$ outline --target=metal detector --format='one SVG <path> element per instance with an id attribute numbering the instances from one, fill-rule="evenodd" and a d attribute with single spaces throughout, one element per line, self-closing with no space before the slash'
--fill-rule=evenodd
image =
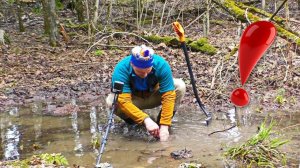
<path id="1" fill-rule="evenodd" d="M 100 164 L 102 155 L 104 151 L 106 143 L 107 143 L 109 131 L 111 127 L 113 124 L 113 120 L 114 114 L 117 108 L 117 102 L 119 95 L 120 94 L 121 94 L 123 89 L 124 83 L 119 81 L 115 81 L 111 90 L 114 95 L 111 111 L 109 115 L 108 122 L 105 133 L 102 139 L 101 145 L 99 149 L 99 154 L 96 161 L 96 168 L 100 168 L 101 166 Z"/>

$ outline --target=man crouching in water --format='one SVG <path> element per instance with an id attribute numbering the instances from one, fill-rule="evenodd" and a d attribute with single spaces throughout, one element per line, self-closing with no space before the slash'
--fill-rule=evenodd
<path id="1" fill-rule="evenodd" d="M 118 98 L 118 108 L 116 112 L 116 115 L 123 119 L 127 124 L 144 124 L 147 130 L 153 137 L 158 138 L 162 141 L 167 141 L 169 137 L 169 128 L 172 122 L 172 118 L 184 95 L 186 90 L 185 83 L 180 79 L 176 79 L 172 77 L 172 72 L 170 66 L 166 60 L 160 56 L 154 53 L 153 49 L 149 48 L 144 45 L 133 47 L 130 55 L 122 59 L 115 67 L 112 76 L 112 83 L 119 81 L 124 83 L 123 91 Z M 157 122 L 153 121 L 150 116 L 141 110 L 145 109 L 149 109 L 161 106 L 162 108 L 157 117 Z M 106 99 L 107 105 L 111 108 L 113 100 L 113 94 L 110 94 Z"/>

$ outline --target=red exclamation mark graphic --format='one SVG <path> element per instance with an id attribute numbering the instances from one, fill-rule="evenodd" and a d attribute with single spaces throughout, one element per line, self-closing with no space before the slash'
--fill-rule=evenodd
<path id="1" fill-rule="evenodd" d="M 243 87 L 247 80 L 250 74 L 259 60 L 271 45 L 275 39 L 276 33 L 276 28 L 271 22 L 267 21 L 259 21 L 249 25 L 245 30 L 241 38 L 239 50 L 239 62 L 240 76 L 242 87 Z M 238 88 L 233 91 L 231 95 L 231 100 L 234 105 L 242 107 L 245 106 L 249 103 L 249 97 L 247 91 L 242 88 Z"/>

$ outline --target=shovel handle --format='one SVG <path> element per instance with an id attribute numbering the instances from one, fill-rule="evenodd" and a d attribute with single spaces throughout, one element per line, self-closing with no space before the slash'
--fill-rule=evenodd
<path id="1" fill-rule="evenodd" d="M 179 37 L 179 41 L 181 42 L 185 42 L 184 30 L 180 23 L 176 21 L 177 22 L 173 22 L 172 25 L 174 30 L 178 36 Z"/>
<path id="2" fill-rule="evenodd" d="M 210 124 L 209 123 L 212 119 L 211 114 L 208 112 L 206 110 L 203 103 L 201 101 L 199 97 L 197 89 L 195 83 L 196 83 L 194 77 L 191 66 L 186 46 L 184 34 L 184 30 L 180 23 L 176 21 L 177 22 L 173 22 L 172 25 L 174 29 L 174 30 L 179 37 L 179 41 L 181 42 L 181 46 L 184 52 L 186 62 L 188 67 L 188 71 L 190 76 L 192 86 L 195 97 L 200 107 L 206 116 L 206 125 Z"/>

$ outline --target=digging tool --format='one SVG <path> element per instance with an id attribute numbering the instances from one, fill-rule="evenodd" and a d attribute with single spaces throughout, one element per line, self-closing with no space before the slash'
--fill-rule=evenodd
<path id="1" fill-rule="evenodd" d="M 104 152 L 105 146 L 107 142 L 108 138 L 108 134 L 111 127 L 113 123 L 113 120 L 114 114 L 117 108 L 117 102 L 119 94 L 123 93 L 122 92 L 124 83 L 123 82 L 115 81 L 112 88 L 112 92 L 114 93 L 114 96 L 111 111 L 108 120 L 108 122 L 105 133 L 102 139 L 101 145 L 99 150 L 99 154 L 96 161 L 96 168 L 100 168 L 101 167 L 100 163 L 103 152 Z"/>
<path id="2" fill-rule="evenodd" d="M 201 101 L 199 97 L 195 82 L 191 66 L 189 58 L 185 41 L 184 30 L 182 26 L 181 26 L 179 22 L 173 22 L 173 24 L 172 24 L 175 31 L 179 37 L 179 40 L 181 44 L 181 48 L 182 48 L 184 53 L 186 62 L 188 67 L 188 71 L 189 73 L 192 86 L 195 98 L 196 98 L 198 104 L 203 112 L 206 116 L 207 117 L 205 120 L 206 125 L 208 126 L 212 119 L 212 117 L 211 113 L 207 112 L 205 108 L 203 103 Z"/>

